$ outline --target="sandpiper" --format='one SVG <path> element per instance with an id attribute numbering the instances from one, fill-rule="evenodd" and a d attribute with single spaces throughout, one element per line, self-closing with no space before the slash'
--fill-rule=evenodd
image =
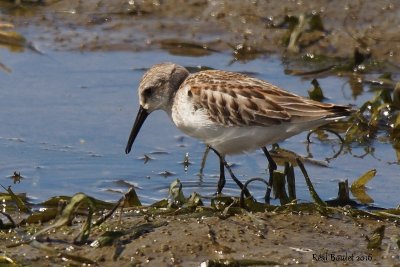
<path id="1" fill-rule="evenodd" d="M 237 154 L 252 151 L 261 147 L 269 160 L 270 176 L 276 165 L 265 146 L 284 140 L 305 130 L 309 130 L 349 115 L 351 111 L 350 107 L 318 102 L 289 92 L 267 82 L 241 74 L 219 70 L 208 70 L 190 74 L 187 69 L 179 65 L 171 63 L 162 63 L 153 66 L 144 74 L 138 89 L 140 107 L 127 144 L 125 152 L 129 153 L 140 129 L 148 115 L 155 110 L 164 110 L 180 130 L 190 136 L 201 140 L 213 150 L 220 157 L 220 179 L 218 183 L 217 193 L 221 193 L 225 183 L 224 166 L 229 167 L 225 160 L 225 155 Z M 235 182 L 242 188 L 241 182 L 228 169 Z M 244 192 L 249 195 L 248 191 Z"/>

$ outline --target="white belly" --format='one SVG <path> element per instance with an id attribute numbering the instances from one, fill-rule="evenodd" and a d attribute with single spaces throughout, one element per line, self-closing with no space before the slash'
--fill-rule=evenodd
<path id="1" fill-rule="evenodd" d="M 225 155 L 234 154 L 239 154 L 245 152 L 250 152 L 267 145 L 279 142 L 299 133 L 306 130 L 325 124 L 326 120 L 321 120 L 299 123 L 284 122 L 284 123 L 267 127 L 257 126 L 222 126 L 210 120 L 206 112 L 201 109 L 195 110 L 190 100 L 186 97 L 186 93 L 177 95 L 174 103 L 169 113 L 174 123 L 181 131 L 190 136 L 200 140 L 214 148 L 220 153 Z"/>
<path id="2" fill-rule="evenodd" d="M 304 130 L 288 131 L 287 126 L 281 125 L 270 127 L 260 127 L 256 126 L 252 127 L 226 127 L 204 128 L 196 128 L 198 129 L 183 127 L 177 127 L 190 136 L 201 140 L 215 149 L 220 153 L 225 155 L 245 153 L 246 152 L 251 152 L 264 146 L 282 141 L 303 131 Z"/>

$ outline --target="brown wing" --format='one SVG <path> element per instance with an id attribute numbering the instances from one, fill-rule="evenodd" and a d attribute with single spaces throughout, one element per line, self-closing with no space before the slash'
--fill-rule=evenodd
<path id="1" fill-rule="evenodd" d="M 249 82 L 248 77 L 240 74 L 220 71 L 204 71 L 199 73 L 192 75 L 186 80 L 182 86 L 190 85 L 190 91 L 194 101 L 199 108 L 203 108 L 207 110 L 211 120 L 226 126 L 258 125 L 263 126 L 278 124 L 282 121 L 290 120 L 290 115 L 281 107 L 268 98 L 261 90 L 262 86 L 257 86 Z"/>
<path id="2" fill-rule="evenodd" d="M 269 126 L 279 124 L 286 121 L 300 122 L 320 119 L 334 114 L 336 112 L 329 111 L 334 107 L 339 107 L 332 104 L 324 104 L 301 97 L 283 90 L 266 82 L 246 76 L 241 74 L 216 70 L 200 72 L 189 76 L 181 86 L 190 86 L 189 97 L 192 97 L 196 108 L 202 108 L 208 111 L 210 119 L 225 126 Z"/>

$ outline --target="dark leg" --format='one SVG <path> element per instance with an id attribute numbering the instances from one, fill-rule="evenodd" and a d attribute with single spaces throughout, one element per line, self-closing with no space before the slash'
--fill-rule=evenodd
<path id="1" fill-rule="evenodd" d="M 269 163 L 269 176 L 270 174 L 269 181 L 269 185 L 266 192 L 265 197 L 265 202 L 268 203 L 270 202 L 270 197 L 273 181 L 273 173 L 276 169 L 277 171 L 277 165 L 269 153 L 266 147 L 262 147 L 261 149 L 262 149 Z"/>
<path id="2" fill-rule="evenodd" d="M 225 160 L 214 148 L 210 147 L 211 151 L 212 149 L 220 159 L 220 163 L 221 161 L 230 174 L 231 177 L 242 190 L 244 187 L 242 183 L 236 177 L 233 173 L 230 167 Z M 250 197 L 251 195 L 247 188 L 244 191 L 244 195 L 245 193 L 246 197 Z"/>
<path id="3" fill-rule="evenodd" d="M 203 156 L 201 163 L 201 167 L 199 172 L 199 176 L 201 177 L 203 176 L 203 172 L 205 165 L 206 161 L 210 148 L 209 146 L 206 146 L 206 150 L 204 151 Z"/>
<path id="4" fill-rule="evenodd" d="M 220 158 L 220 177 L 218 182 L 217 193 L 217 194 L 221 194 L 222 191 L 226 181 L 225 176 L 225 170 L 223 161 Z"/>

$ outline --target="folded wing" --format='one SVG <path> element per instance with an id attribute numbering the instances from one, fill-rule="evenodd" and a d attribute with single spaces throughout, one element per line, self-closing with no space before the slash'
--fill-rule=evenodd
<path id="1" fill-rule="evenodd" d="M 190 76 L 181 86 L 186 86 L 191 85 L 188 92 L 189 97 L 192 97 L 195 104 L 195 109 L 203 109 L 207 111 L 211 120 L 224 126 L 271 126 L 287 122 L 298 123 L 318 120 L 326 118 L 332 118 L 350 115 L 350 107 L 322 103 L 299 96 L 283 90 L 278 87 L 263 81 L 241 74 L 215 70 L 198 72 Z"/>

